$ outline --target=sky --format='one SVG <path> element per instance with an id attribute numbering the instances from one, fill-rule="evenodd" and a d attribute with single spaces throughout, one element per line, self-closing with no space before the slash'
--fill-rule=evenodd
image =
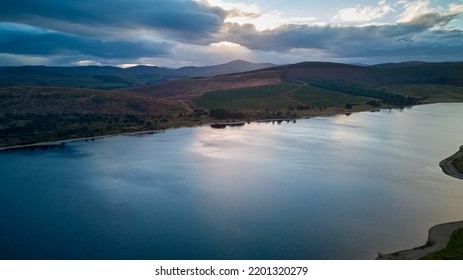
<path id="1" fill-rule="evenodd" d="M 368 64 L 409 61 L 463 61 L 463 1 L 429 0 L 367 0 L 363 1 L 343 0 L 289 0 L 281 1 L 259 0 L 23 0 L 0 0 L 0 65 L 54 65 L 58 66 L 109 65 L 123 67 L 138 65 L 151 65 L 171 67 L 216 65 L 238 59 L 254 62 L 267 62 L 282 64 L 310 61 L 328 61 L 344 63 L 363 63 Z"/>

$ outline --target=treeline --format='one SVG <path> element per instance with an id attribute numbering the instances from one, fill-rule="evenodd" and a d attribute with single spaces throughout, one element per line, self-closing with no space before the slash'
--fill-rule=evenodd
<path id="1" fill-rule="evenodd" d="M 53 141 L 72 138 L 91 137 L 102 135 L 125 132 L 163 129 L 169 127 L 170 117 L 162 115 L 154 115 L 150 116 L 146 115 L 120 114 L 57 114 L 53 113 L 45 114 L 34 114 L 30 113 L 22 114 L 6 113 L 0 115 L 0 146 L 18 145 L 48 141 Z"/>
<path id="2" fill-rule="evenodd" d="M 321 88 L 325 89 L 330 90 L 341 92 L 352 95 L 357 96 L 369 97 L 382 100 L 383 103 L 387 103 L 392 105 L 401 107 L 410 106 L 418 104 L 419 100 L 418 98 L 403 95 L 391 92 L 368 88 L 360 87 L 344 84 L 329 82 L 310 82 L 310 85 Z"/>
<path id="3" fill-rule="evenodd" d="M 245 115 L 243 113 L 239 112 L 231 112 L 225 109 L 211 109 L 209 113 L 209 117 L 212 118 L 220 120 L 227 119 L 244 119 L 245 117 Z"/>
<path id="4" fill-rule="evenodd" d="M 25 114 L 19 114 L 7 113 L 0 117 L 0 135 L 23 134 L 45 131 L 61 130 L 74 126 L 78 126 L 80 127 L 106 124 L 105 129 L 111 130 L 113 126 L 125 126 L 129 125 L 148 126 L 152 126 L 158 123 L 167 122 L 168 120 L 167 116 L 160 115 L 158 116 L 147 116 L 128 114 L 80 114 L 76 113 L 72 114 L 56 114 L 52 113 L 46 114 L 33 114 L 29 113 Z"/>

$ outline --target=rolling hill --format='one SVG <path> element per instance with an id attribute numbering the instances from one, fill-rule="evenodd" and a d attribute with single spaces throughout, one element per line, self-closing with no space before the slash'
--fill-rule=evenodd
<path id="1" fill-rule="evenodd" d="M 127 68 L 122 68 L 107 66 L 56 67 L 40 66 L 0 67 L 0 87 L 13 86 L 39 86 L 62 87 L 92 88 L 95 89 L 118 89 L 162 82 L 172 79 L 195 77 L 208 77 L 232 73 L 248 71 L 266 68 L 274 66 L 273 64 L 265 63 L 253 63 L 241 60 L 236 60 L 228 63 L 219 65 L 202 67 L 184 67 L 176 69 L 166 68 L 154 66 L 138 66 Z"/>
<path id="2" fill-rule="evenodd" d="M 270 66 L 266 64 L 252 64 L 242 61 L 235 61 L 225 65 L 206 67 L 190 67 L 175 69 L 140 66 L 125 69 L 113 67 L 46 67 L 42 66 L 0 67 L 0 85 L 18 84 L 19 86 L 0 86 L 0 147 L 74 138 L 89 137 L 125 132 L 153 130 L 189 125 L 228 121 L 260 119 L 288 119 L 297 117 L 402 107 L 435 102 L 463 102 L 463 62 L 440 63 L 413 62 L 365 66 L 320 62 L 308 62 L 213 76 L 218 73 Z M 123 90 L 106 90 L 88 89 L 97 87 L 108 88 L 128 87 Z M 152 77 L 167 79 L 150 85 Z M 182 74 L 191 78 L 179 78 Z"/>
<path id="3" fill-rule="evenodd" d="M 339 98 L 339 93 L 353 97 L 363 97 L 377 100 L 374 106 L 379 107 L 383 104 L 394 107 L 408 106 L 420 103 L 443 101 L 462 101 L 463 91 L 463 62 L 439 63 L 413 62 L 393 64 L 385 64 L 369 66 L 361 66 L 335 63 L 319 62 L 305 62 L 291 65 L 279 66 L 236 74 L 230 74 L 206 78 L 184 79 L 173 80 L 168 82 L 126 89 L 130 91 L 172 100 L 189 101 L 196 105 L 211 109 L 212 104 L 228 108 L 230 104 L 243 104 L 247 91 L 248 101 L 255 105 L 251 92 L 260 90 L 262 86 L 273 86 L 275 90 L 281 82 L 289 82 L 305 85 L 296 93 L 300 95 L 304 89 L 307 96 L 301 99 L 314 101 L 306 103 L 298 100 L 291 94 L 285 94 L 285 90 L 279 91 L 280 100 L 287 100 L 281 104 L 291 99 L 290 106 L 295 106 L 299 105 L 309 107 L 318 106 L 314 99 L 321 91 L 337 93 L 329 97 L 338 105 L 346 99 Z M 240 101 L 231 100 L 225 95 L 239 96 Z M 255 109 L 262 110 L 269 109 L 264 104 Z M 240 106 L 234 109 L 239 110 L 251 107 L 247 106 Z M 228 106 L 224 106 L 223 99 L 231 102 Z M 212 95 L 218 102 L 212 102 Z M 206 94 L 208 98 L 201 97 Z M 333 105 L 333 101 L 327 103 Z"/>
<path id="4" fill-rule="evenodd" d="M 0 147 L 29 144 L 34 143 L 61 140 L 72 138 L 90 137 L 125 132 L 130 132 L 162 129 L 178 125 L 175 117 L 185 112 L 184 106 L 178 102 L 165 100 L 156 97 L 144 96 L 128 92 L 65 88 L 45 87 L 7 87 L 0 89 Z"/>

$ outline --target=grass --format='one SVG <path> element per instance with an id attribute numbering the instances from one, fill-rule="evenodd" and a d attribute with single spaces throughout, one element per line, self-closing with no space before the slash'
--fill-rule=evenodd
<path id="1" fill-rule="evenodd" d="M 451 85 L 433 84 L 408 84 L 406 85 L 398 85 L 388 86 L 382 87 L 382 89 L 414 97 L 421 98 L 426 98 L 426 103 L 443 102 L 463 102 L 463 87 L 455 86 Z"/>
<path id="2" fill-rule="evenodd" d="M 281 96 L 282 94 L 293 90 L 299 86 L 295 83 L 283 82 L 276 85 L 249 87 L 237 89 L 215 91 L 207 93 L 195 99 L 194 102 L 201 107 L 209 109 L 214 108 L 221 108 L 231 110 L 256 110 L 273 109 L 271 110 L 285 109 L 296 104 L 288 100 Z"/>
<path id="3" fill-rule="evenodd" d="M 357 103 L 364 103 L 374 99 L 370 98 L 349 95 L 338 91 L 328 90 L 313 86 L 308 85 L 304 85 L 291 94 L 293 98 L 303 103 L 308 106 L 315 107 L 329 107 L 341 105 L 344 105 L 348 103 L 354 104 Z"/>
<path id="4" fill-rule="evenodd" d="M 423 259 L 430 260 L 463 260 L 463 228 L 454 232 L 446 248 L 445 248 L 441 250 L 430 254 L 424 257 Z"/>
<path id="5" fill-rule="evenodd" d="M 462 157 L 455 159 L 453 162 L 454 166 L 456 167 L 459 172 L 463 173 L 463 157 Z"/>
<path id="6" fill-rule="evenodd" d="M 372 100 L 371 98 L 348 95 L 344 93 L 330 90 L 323 89 L 309 85 L 291 82 L 282 82 L 276 85 L 259 86 L 228 90 L 215 91 L 207 93 L 193 100 L 198 106 L 209 109 L 216 108 L 239 111 L 262 111 L 266 110 L 275 111 L 286 111 L 289 107 L 306 106 L 313 108 L 324 108 L 338 106 L 343 106 L 348 103 L 353 104 L 359 104 Z"/>
<path id="7" fill-rule="evenodd" d="M 0 147 L 83 137 L 90 137 L 123 132 L 152 130 L 189 125 L 193 125 L 210 122 L 209 110 L 216 108 L 225 109 L 231 113 L 242 113 L 243 119 L 264 119 L 289 118 L 346 113 L 376 109 L 366 103 L 377 99 L 349 94 L 331 89 L 326 89 L 303 83 L 286 81 L 277 84 L 245 87 L 234 89 L 211 91 L 190 101 L 179 102 L 174 99 L 164 99 L 145 94 L 138 94 L 132 92 L 49 87 L 14 87 L 0 88 Z M 403 85 L 385 87 L 391 90 L 417 96 L 428 96 L 427 102 L 438 101 L 443 102 L 460 98 L 463 102 L 463 87 L 434 85 L 429 90 L 428 85 Z M 110 82 L 121 82 L 111 76 L 103 76 L 99 79 Z M 463 173 L 463 159 L 455 163 Z M 200 109 L 203 113 L 196 115 L 192 109 Z"/>

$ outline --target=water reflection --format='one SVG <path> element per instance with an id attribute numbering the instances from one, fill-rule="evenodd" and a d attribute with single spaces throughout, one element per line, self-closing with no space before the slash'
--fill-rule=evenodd
<path id="1" fill-rule="evenodd" d="M 428 228 L 434 224 L 463 218 L 463 184 L 439 171 L 438 162 L 455 151 L 463 141 L 463 133 L 455 129 L 463 117 L 462 104 L 441 104 L 397 111 L 368 112 L 280 123 L 254 123 L 217 130 L 206 127 L 180 129 L 144 137 L 123 136 L 72 143 L 46 150 L 25 150 L 0 153 L 0 220 L 3 232 L 0 236 L 1 258 L 39 258 L 178 259 L 356 259 L 375 258 L 378 251 L 385 252 L 421 245 L 426 238 Z"/>

